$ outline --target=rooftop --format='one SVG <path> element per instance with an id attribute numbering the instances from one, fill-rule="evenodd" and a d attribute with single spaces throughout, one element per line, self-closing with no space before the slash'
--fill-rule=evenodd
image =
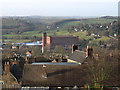
<path id="1" fill-rule="evenodd" d="M 40 63 L 32 63 L 32 65 L 79 65 L 76 63 L 67 63 L 57 62 L 56 63 L 48 62 L 46 63 L 44 62 Z"/>
<path id="2" fill-rule="evenodd" d="M 53 63 L 48 64 L 44 67 L 43 68 L 43 63 L 39 64 L 41 63 L 37 64 L 29 64 L 24 66 L 24 71 L 22 81 L 22 86 L 34 86 L 38 87 L 43 86 L 73 86 L 77 85 L 78 86 L 82 86 L 84 82 L 83 77 L 84 79 L 83 75 L 84 76 L 81 69 L 82 69 L 79 64 L 74 64 L 72 63 L 71 65 L 71 63 L 67 65 L 65 64 L 67 63 L 62 64 L 64 63 L 58 64 L 60 63 L 52 64 Z M 81 78 L 82 76 L 82 80 Z"/>
<path id="3" fill-rule="evenodd" d="M 83 63 L 86 58 L 86 52 L 77 50 L 75 51 L 69 55 L 68 59 L 73 60 L 79 63 Z"/>

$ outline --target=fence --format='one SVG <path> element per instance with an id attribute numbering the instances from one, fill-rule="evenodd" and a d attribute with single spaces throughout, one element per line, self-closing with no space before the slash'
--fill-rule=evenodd
<path id="1" fill-rule="evenodd" d="M 56 89 L 53 87 L 54 88 L 46 87 L 22 87 L 18 84 L 13 84 L 11 85 L 2 85 L 2 90 L 62 90 L 64 89 Z M 120 90 L 120 88 L 118 87 L 105 88 L 101 89 L 100 88 L 98 89 L 99 88 L 94 89 L 96 88 L 91 88 L 87 89 L 86 87 L 86 89 L 82 87 L 78 88 L 80 89 L 70 88 L 65 88 L 64 90 Z M 1 90 L 1 89 L 0 88 L 0 90 Z"/>
<path id="2" fill-rule="evenodd" d="M 7 85 L 3 84 L 2 86 L 2 90 L 11 89 L 11 90 L 14 89 L 12 90 L 16 89 L 20 89 L 21 87 L 21 85 L 17 84 L 13 84 Z"/>

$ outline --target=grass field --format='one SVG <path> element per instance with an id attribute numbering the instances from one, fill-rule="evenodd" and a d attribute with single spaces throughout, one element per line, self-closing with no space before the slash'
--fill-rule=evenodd
<path id="1" fill-rule="evenodd" d="M 95 40 L 98 41 L 105 41 L 105 42 L 111 39 L 108 37 L 103 36 L 100 38 Z"/>
<path id="2" fill-rule="evenodd" d="M 110 23 L 116 20 L 117 19 L 106 19 L 96 18 L 92 18 L 94 19 L 83 20 L 82 19 L 80 23 L 89 24 L 103 24 Z"/>
<path id="3" fill-rule="evenodd" d="M 3 41 L 6 41 L 4 42 L 13 43 L 19 43 L 30 42 L 32 40 L 28 40 L 22 39 L 21 40 L 15 39 L 8 39 Z"/>
<path id="4" fill-rule="evenodd" d="M 68 26 L 78 26 L 76 25 L 80 24 L 81 21 L 70 21 L 68 22 L 64 22 L 58 25 L 59 26 L 65 26 L 63 27 Z"/>
<path id="5" fill-rule="evenodd" d="M 23 32 L 24 35 L 31 34 L 39 33 L 39 31 L 26 31 L 28 32 Z"/>

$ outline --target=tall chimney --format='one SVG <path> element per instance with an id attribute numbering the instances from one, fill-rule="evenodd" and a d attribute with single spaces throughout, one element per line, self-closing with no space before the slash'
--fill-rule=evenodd
<path id="1" fill-rule="evenodd" d="M 72 48 L 72 53 L 76 50 L 78 50 L 78 45 L 74 45 L 73 43 Z"/>
<path id="2" fill-rule="evenodd" d="M 42 53 L 44 53 L 44 47 L 46 46 L 47 34 L 48 33 L 43 33 L 42 40 Z"/>
<path id="3" fill-rule="evenodd" d="M 5 62 L 4 67 L 4 74 L 7 75 L 10 71 L 10 66 L 9 62 Z"/>
<path id="4" fill-rule="evenodd" d="M 93 57 L 93 48 L 92 47 L 88 47 L 87 45 L 86 52 L 86 57 Z"/>

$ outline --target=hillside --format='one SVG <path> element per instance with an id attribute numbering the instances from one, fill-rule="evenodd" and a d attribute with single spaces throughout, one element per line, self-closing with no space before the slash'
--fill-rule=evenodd
<path id="1" fill-rule="evenodd" d="M 114 34 L 118 35 L 117 28 L 117 19 L 115 18 L 102 17 L 100 18 L 90 18 L 84 19 L 74 18 L 70 18 L 52 17 L 6 17 L 8 18 L 3 18 L 3 39 L 4 41 L 13 43 L 14 42 L 25 42 L 41 40 L 41 37 L 43 32 L 47 32 L 48 37 L 49 36 L 53 36 L 69 35 L 78 36 L 80 40 L 81 40 L 86 43 L 90 42 L 89 41 L 96 45 L 97 44 L 102 41 L 104 42 L 108 42 L 110 39 L 109 35 L 114 37 Z M 94 39 L 96 36 L 99 37 L 98 39 L 94 40 Z"/>

